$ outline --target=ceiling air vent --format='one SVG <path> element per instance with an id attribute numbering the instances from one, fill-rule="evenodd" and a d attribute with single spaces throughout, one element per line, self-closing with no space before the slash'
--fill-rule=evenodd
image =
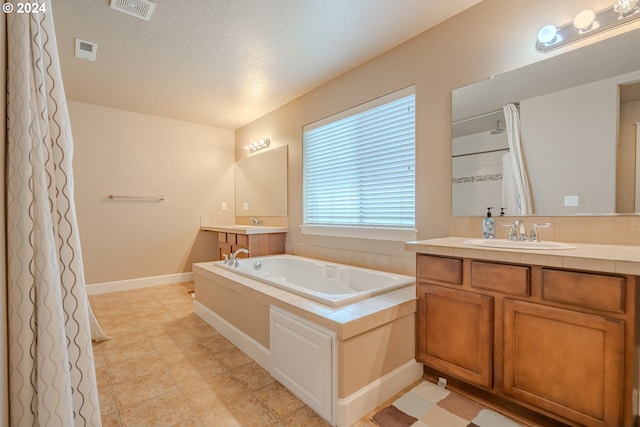
<path id="1" fill-rule="evenodd" d="M 97 44 L 87 41 L 76 38 L 75 41 L 75 57 L 91 61 L 95 61 L 96 59 Z"/>
<path id="2" fill-rule="evenodd" d="M 147 0 L 110 0 L 110 6 L 111 8 L 147 21 L 149 20 L 156 4 Z"/>

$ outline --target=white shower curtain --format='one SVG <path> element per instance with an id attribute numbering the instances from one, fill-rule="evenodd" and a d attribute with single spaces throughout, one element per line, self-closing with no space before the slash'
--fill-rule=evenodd
<path id="1" fill-rule="evenodd" d="M 520 129 L 520 121 L 518 109 L 516 105 L 512 103 L 503 105 L 506 124 L 506 129 L 508 140 L 511 169 L 511 174 L 503 174 L 503 176 L 507 176 L 511 175 L 515 183 L 515 202 L 516 212 L 506 212 L 512 215 L 520 215 L 533 214 L 533 203 L 525 164 L 521 146 Z"/>
<path id="2" fill-rule="evenodd" d="M 91 311 L 87 299 L 73 196 L 72 139 L 66 101 L 62 84 L 50 0 L 40 0 L 47 12 L 30 14 L 7 13 L 7 20 L 7 197 L 7 270 L 10 426 L 100 426 L 101 422 L 90 330 Z"/>

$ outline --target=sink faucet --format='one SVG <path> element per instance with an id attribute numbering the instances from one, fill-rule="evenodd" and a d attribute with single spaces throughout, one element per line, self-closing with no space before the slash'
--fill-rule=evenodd
<path id="1" fill-rule="evenodd" d="M 261 226 L 262 224 L 262 220 L 254 217 L 250 217 L 251 221 L 253 222 L 253 226 Z"/>
<path id="2" fill-rule="evenodd" d="M 533 224 L 531 227 L 531 231 L 529 239 L 530 241 L 534 241 L 539 242 L 538 229 L 539 228 L 548 228 L 551 226 L 550 223 L 542 223 L 540 224 Z"/>
<path id="3" fill-rule="evenodd" d="M 242 253 L 249 254 L 249 250 L 245 248 L 239 248 L 231 254 L 229 259 L 228 264 L 229 265 L 233 267 L 238 267 L 239 265 L 237 258 L 237 254 Z"/>
<path id="4" fill-rule="evenodd" d="M 516 219 L 511 226 L 509 236 L 509 240 L 523 241 L 527 240 L 526 227 L 524 221 Z"/>
<path id="5" fill-rule="evenodd" d="M 510 227 L 510 230 L 508 239 L 514 241 L 540 241 L 538 234 L 538 228 L 546 228 L 550 227 L 550 223 L 533 224 L 531 227 L 531 233 L 529 237 L 527 237 L 526 228 L 524 221 L 517 219 L 511 224 L 501 224 L 501 225 Z"/>

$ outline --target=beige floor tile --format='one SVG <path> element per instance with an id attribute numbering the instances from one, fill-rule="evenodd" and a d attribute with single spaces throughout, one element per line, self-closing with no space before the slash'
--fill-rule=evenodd
<path id="1" fill-rule="evenodd" d="M 96 316 L 96 317 L 106 335 L 114 335 L 122 333 L 129 333 L 131 329 L 139 326 L 136 319 L 131 316 L 120 316 L 103 318 Z"/>
<path id="2" fill-rule="evenodd" d="M 256 390 L 274 382 L 276 380 L 270 375 L 271 374 L 255 362 L 254 361 L 233 370 L 231 372 L 233 376 L 250 390 Z"/>
<path id="3" fill-rule="evenodd" d="M 305 404 L 301 401 L 282 385 L 276 381 L 252 393 L 257 397 L 273 412 L 279 417 L 282 418 L 305 406 Z"/>
<path id="4" fill-rule="evenodd" d="M 178 390 L 158 396 L 140 403 L 134 406 L 124 408 L 121 413 L 121 417 L 124 427 L 130 427 L 173 426 L 177 424 L 191 420 L 194 416 L 187 402 Z"/>
<path id="5" fill-rule="evenodd" d="M 170 347 L 166 345 L 160 346 L 154 342 L 154 345 L 163 361 L 167 364 L 173 364 L 183 362 L 190 360 L 195 360 L 209 358 L 213 353 L 209 350 L 196 344 L 185 344 L 173 342 Z"/>
<path id="6" fill-rule="evenodd" d="M 121 427 L 120 419 L 117 413 L 112 413 L 108 414 L 101 414 L 102 427 Z"/>
<path id="7" fill-rule="evenodd" d="M 231 402 L 248 392 L 247 388 L 228 373 L 225 372 L 212 377 L 201 378 L 181 387 L 184 394 L 193 407 L 194 411 L 199 414 L 207 411 L 213 406 L 224 406 L 226 403 Z"/>
<path id="8" fill-rule="evenodd" d="M 121 383 L 138 377 L 162 370 L 165 366 L 155 351 L 151 351 L 151 352 L 119 362 L 111 364 L 110 369 L 112 383 L 115 384 Z"/>
<path id="9" fill-rule="evenodd" d="M 98 343 L 93 341 L 92 349 L 94 358 L 94 366 L 97 368 L 106 367 L 107 363 L 106 354 L 105 356 L 104 347 L 105 341 L 103 341 Z"/>
<path id="10" fill-rule="evenodd" d="M 113 387 L 116 397 L 116 402 L 120 408 L 133 406 L 143 401 L 177 390 L 177 384 L 168 370 L 163 370 L 144 375 L 118 384 L 114 384 Z"/>
<path id="11" fill-rule="evenodd" d="M 264 427 L 277 425 L 279 421 L 276 416 L 263 405 L 256 397 L 251 394 L 245 394 L 232 401 L 212 407 L 203 414 L 200 417 L 206 427 L 232 426 L 257 426 Z"/>
<path id="12" fill-rule="evenodd" d="M 142 356 L 144 354 L 154 351 L 155 349 L 152 343 L 146 339 L 141 338 L 119 345 L 114 341 L 114 344 L 110 347 L 105 347 L 105 353 L 108 363 L 111 364 L 119 362 L 136 357 Z"/>
<path id="13" fill-rule="evenodd" d="M 199 341 L 199 345 L 208 349 L 215 353 L 227 350 L 235 346 L 231 342 L 222 336 L 223 335 L 218 334 L 204 338 Z"/>
<path id="14" fill-rule="evenodd" d="M 101 415 L 116 414 L 118 409 L 114 393 L 109 385 L 109 387 L 107 390 L 102 390 L 103 386 L 102 387 L 99 380 L 98 384 L 99 388 L 98 395 L 99 404 L 100 404 Z"/>
<path id="15" fill-rule="evenodd" d="M 134 327 L 136 328 L 131 328 L 124 333 L 120 333 L 112 336 L 109 340 L 107 340 L 102 343 L 102 347 L 105 350 L 117 348 L 125 346 L 132 344 L 136 344 L 140 341 L 147 339 L 147 335 L 143 329 L 139 327 Z"/>
<path id="16" fill-rule="evenodd" d="M 238 348 L 235 346 L 229 349 L 215 354 L 215 357 L 223 363 L 226 367 L 230 369 L 234 369 L 249 363 L 253 361 L 249 356 Z"/>
<path id="17" fill-rule="evenodd" d="M 196 328 L 205 328 L 218 333 L 203 320 L 192 312 L 193 308 L 192 304 L 189 304 L 190 312 L 184 315 L 177 317 L 176 321 L 176 325 L 181 328 L 187 329 Z"/>
<path id="18" fill-rule="evenodd" d="M 212 355 L 208 357 L 195 359 L 186 358 L 176 362 L 176 361 L 167 364 L 167 365 L 178 384 L 183 385 L 187 385 L 201 378 L 205 378 L 214 376 L 223 373 L 225 370 L 225 366 Z"/>
<path id="19" fill-rule="evenodd" d="M 197 417 L 192 418 L 192 419 L 178 423 L 173 427 L 203 427 L 203 425 Z"/>
<path id="20" fill-rule="evenodd" d="M 123 300 L 120 292 L 115 292 L 111 293 L 106 293 L 102 294 L 92 295 L 88 297 L 92 308 L 93 309 L 104 306 L 115 309 L 123 304 Z"/>
<path id="21" fill-rule="evenodd" d="M 331 425 L 325 421 L 314 412 L 308 407 L 304 406 L 290 414 L 282 419 L 282 422 L 288 427 L 296 427 L 300 426 L 311 427 L 328 427 Z"/>
<path id="22" fill-rule="evenodd" d="M 157 312 L 145 313 L 140 315 L 136 315 L 138 323 L 144 328 L 149 326 L 166 325 L 172 324 L 177 319 L 172 313 L 167 311 L 168 312 Z"/>

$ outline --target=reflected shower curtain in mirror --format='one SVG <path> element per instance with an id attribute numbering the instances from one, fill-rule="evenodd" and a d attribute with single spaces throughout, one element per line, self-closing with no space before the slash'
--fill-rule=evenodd
<path id="1" fill-rule="evenodd" d="M 504 166 L 511 169 L 503 172 L 503 199 L 515 200 L 515 211 L 511 210 L 507 210 L 507 214 L 514 215 L 520 215 L 533 214 L 533 203 L 526 170 L 526 166 L 522 152 L 520 133 L 520 121 L 518 109 L 516 105 L 512 103 L 503 106 L 506 124 L 506 129 L 509 148 L 509 158 L 505 159 Z M 507 191 L 516 193 L 506 195 Z M 504 182 L 509 179 L 511 182 Z"/>
<path id="2" fill-rule="evenodd" d="M 101 422 L 90 329 L 91 310 L 88 304 L 73 195 L 72 152 L 72 137 L 60 70 L 50 0 L 40 0 L 47 12 L 28 14 L 7 13 L 7 172 L 7 269 L 10 426 L 100 426 Z"/>

